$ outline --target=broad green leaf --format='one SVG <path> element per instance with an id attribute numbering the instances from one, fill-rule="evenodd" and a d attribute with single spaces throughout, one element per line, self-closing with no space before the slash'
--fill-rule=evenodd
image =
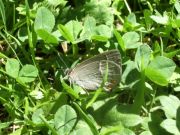
<path id="1" fill-rule="evenodd" d="M 180 132 L 177 127 L 176 125 L 176 121 L 172 119 L 167 119 L 163 121 L 160 125 L 162 127 L 167 131 L 170 133 L 174 134 L 175 135 L 179 135 L 180 133 Z"/>
<path id="2" fill-rule="evenodd" d="M 124 21 L 123 28 L 124 29 L 126 30 L 126 28 L 128 32 L 129 31 L 133 30 L 134 31 L 136 29 L 141 31 L 142 27 L 144 29 L 139 23 L 138 24 L 136 20 L 136 16 L 133 12 L 131 13 L 126 17 Z"/>
<path id="3" fill-rule="evenodd" d="M 69 134 L 72 135 L 93 135 L 93 133 L 86 127 L 82 127 L 76 130 L 73 130 L 73 132 Z"/>
<path id="4" fill-rule="evenodd" d="M 168 84 L 169 80 L 171 77 L 174 71 L 176 66 L 172 60 L 162 56 L 158 56 L 154 59 L 153 59 L 145 70 L 145 73 L 148 78 L 152 81 L 160 85 L 164 86 Z"/>
<path id="5" fill-rule="evenodd" d="M 36 124 L 43 124 L 43 122 L 40 116 L 44 116 L 45 115 L 43 109 L 41 108 L 38 109 L 33 112 L 32 119 L 32 121 Z"/>
<path id="6" fill-rule="evenodd" d="M 131 87 L 138 82 L 140 77 L 140 73 L 138 71 L 136 67 L 136 63 L 133 61 L 130 61 L 130 60 L 125 63 L 123 64 L 127 66 L 126 67 L 122 75 L 122 80 L 121 81 L 130 87 Z"/>
<path id="7" fill-rule="evenodd" d="M 122 37 L 122 38 L 124 42 L 125 48 L 127 49 L 131 49 L 139 47 L 139 46 L 143 44 L 139 42 L 140 38 L 138 34 L 135 32 L 129 32 L 125 33 Z"/>
<path id="8" fill-rule="evenodd" d="M 111 8 L 105 3 L 103 2 L 105 1 L 97 1 L 93 0 L 89 2 L 85 2 L 87 3 L 84 5 L 85 13 L 86 14 L 90 16 L 94 17 L 97 22 L 97 23 L 102 24 L 106 24 L 110 26 L 112 26 L 114 20 L 113 17 L 113 12 Z"/>
<path id="9" fill-rule="evenodd" d="M 93 134 L 97 135 L 95 134 L 98 134 L 97 124 L 96 123 L 93 118 L 92 118 L 86 114 L 76 102 L 73 102 L 73 105 L 76 109 L 78 113 L 81 117 L 81 119 L 82 117 L 84 121 L 88 124 L 90 128 L 93 133 Z"/>
<path id="10" fill-rule="evenodd" d="M 147 129 L 145 130 L 152 131 L 150 132 L 154 135 L 159 135 L 157 134 L 162 135 L 166 135 L 167 133 L 167 131 L 166 131 L 162 128 L 160 124 L 161 124 L 164 119 L 159 113 L 161 112 L 157 111 L 156 112 L 152 112 L 149 117 L 149 121 L 146 121 L 145 125 L 146 124 L 147 125 Z"/>
<path id="11" fill-rule="evenodd" d="M 89 39 L 90 40 L 92 35 L 96 34 L 95 33 L 96 23 L 96 21 L 93 17 L 87 16 L 85 19 L 84 23 L 84 27 L 82 33 L 81 34 L 81 38 L 85 39 Z"/>
<path id="12" fill-rule="evenodd" d="M 25 42 L 28 38 L 27 28 L 25 27 L 21 27 L 18 31 L 18 38 L 19 38 L 21 42 Z"/>
<path id="13" fill-rule="evenodd" d="M 158 15 L 151 15 L 151 19 L 157 23 L 160 24 L 165 24 L 163 25 L 168 24 L 169 18 L 165 12 L 163 15 L 164 16 Z"/>
<path id="14" fill-rule="evenodd" d="M 82 30 L 82 26 L 81 22 L 75 21 L 70 21 L 66 24 L 65 25 L 65 26 L 71 34 L 72 35 L 74 40 L 76 40 L 77 39 L 79 35 L 81 30 Z"/>
<path id="15" fill-rule="evenodd" d="M 151 50 L 149 46 L 147 45 L 143 45 L 139 47 L 138 47 L 135 58 L 135 60 L 138 70 L 141 71 L 145 69 L 148 65 L 150 60 L 151 52 Z"/>
<path id="16" fill-rule="evenodd" d="M 51 11 L 50 12 L 47 8 L 43 7 L 39 7 L 41 8 L 38 8 L 34 24 L 35 31 L 39 30 L 40 29 L 47 30 L 45 31 L 51 32 L 54 27 L 55 23 L 55 19 L 54 16 Z"/>
<path id="17" fill-rule="evenodd" d="M 54 44 L 58 44 L 58 39 L 53 35 L 44 29 L 39 29 L 35 32 L 37 32 L 38 36 L 42 38 L 43 39 L 45 43 Z"/>
<path id="18" fill-rule="evenodd" d="M 59 24 L 58 27 L 59 30 L 63 37 L 68 41 L 72 43 L 73 41 L 74 43 L 74 38 L 70 31 L 69 32 L 68 28 L 63 25 Z"/>
<path id="19" fill-rule="evenodd" d="M 118 13 L 115 14 L 119 14 L 119 11 L 124 8 L 125 4 L 124 1 L 118 0 L 114 0 L 112 4 L 112 6 Z"/>
<path id="20" fill-rule="evenodd" d="M 148 31 L 151 27 L 153 23 L 152 19 L 150 17 L 152 13 L 150 10 L 145 9 L 143 12 L 146 26 L 146 27 Z"/>
<path id="21" fill-rule="evenodd" d="M 69 134 L 73 127 L 74 127 L 77 117 L 75 110 L 70 106 L 68 105 L 63 105 L 63 106 L 59 108 L 54 116 L 54 124 L 55 128 L 58 132 L 58 133 L 63 135 L 68 134 Z"/>
<path id="22" fill-rule="evenodd" d="M 86 31 L 92 34 L 94 33 L 96 25 L 96 20 L 92 17 L 88 16 L 85 18 L 84 25 L 84 31 Z"/>
<path id="23" fill-rule="evenodd" d="M 179 1 L 176 1 L 174 5 L 174 6 L 178 13 L 180 13 L 180 5 Z"/>
<path id="24" fill-rule="evenodd" d="M 135 133 L 131 130 L 127 128 L 123 128 L 125 129 L 120 132 L 118 132 L 120 133 L 116 135 L 135 135 Z"/>
<path id="25" fill-rule="evenodd" d="M 149 131 L 144 131 L 139 135 L 154 135 Z"/>
<path id="26" fill-rule="evenodd" d="M 134 13 L 132 13 L 128 15 L 126 19 L 129 21 L 127 22 L 129 22 L 135 26 L 137 25 L 136 16 Z"/>
<path id="27" fill-rule="evenodd" d="M 73 130 L 74 131 L 69 134 L 71 135 L 93 135 L 92 131 L 91 130 L 87 124 L 87 123 L 81 120 L 80 119 L 76 125 L 75 129 Z"/>
<path id="28" fill-rule="evenodd" d="M 19 73 L 20 66 L 19 62 L 15 59 L 11 58 L 13 59 L 8 59 L 6 65 L 5 66 L 7 74 L 13 77 L 13 78 L 17 78 Z"/>
<path id="29" fill-rule="evenodd" d="M 175 96 L 172 95 L 168 96 L 160 96 L 159 98 L 160 102 L 163 107 L 163 109 L 165 112 L 167 118 L 176 118 L 176 113 L 179 106 L 180 108 L 180 100 Z"/>
<path id="30" fill-rule="evenodd" d="M 23 82 L 25 83 L 34 81 L 38 74 L 38 72 L 37 68 L 32 65 L 28 65 L 28 64 L 24 66 L 23 66 L 19 73 L 19 75 L 18 79 Z"/>
<path id="31" fill-rule="evenodd" d="M 122 113 L 119 117 L 122 122 L 124 126 L 128 127 L 132 127 L 137 125 L 141 123 L 142 121 L 141 117 L 139 115 L 131 114 L 124 114 Z M 121 117 L 123 118 L 120 118 Z"/>
<path id="32" fill-rule="evenodd" d="M 69 95 L 64 94 L 66 93 L 61 93 L 57 92 L 55 93 L 56 99 L 56 101 L 52 103 L 52 107 L 48 110 L 51 110 L 48 112 L 55 114 L 53 113 L 57 112 L 58 109 L 62 106 L 68 103 L 69 99 L 68 101 L 69 97 Z M 50 94 L 52 95 L 51 92 Z"/>
<path id="33" fill-rule="evenodd" d="M 113 37 L 112 36 L 112 32 L 111 28 L 106 25 L 100 25 L 98 26 L 97 26 L 95 30 L 97 35 L 99 35 L 109 38 Z"/>
<path id="34" fill-rule="evenodd" d="M 99 135 L 135 135 L 135 132 L 134 134 L 133 130 L 128 129 L 130 128 L 119 127 L 119 125 L 116 126 L 108 127 L 107 127 L 106 131 L 104 131 Z"/>
<path id="35" fill-rule="evenodd" d="M 110 99 L 106 101 L 96 101 L 92 106 L 94 110 L 94 112 L 92 112 L 92 114 L 97 122 L 98 123 L 102 126 L 113 126 L 117 125 L 121 126 L 121 125 L 125 127 L 131 127 L 136 126 L 142 122 L 142 119 L 139 115 L 133 114 L 130 113 L 131 106 L 129 105 L 124 105 L 118 104 L 116 100 L 114 99 Z"/>
<path id="36" fill-rule="evenodd" d="M 180 105 L 177 110 L 176 117 L 176 124 L 179 131 L 180 131 Z"/>

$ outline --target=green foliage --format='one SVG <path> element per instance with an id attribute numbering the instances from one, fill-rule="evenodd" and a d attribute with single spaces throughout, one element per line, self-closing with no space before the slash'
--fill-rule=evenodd
<path id="1" fill-rule="evenodd" d="M 179 42 L 180 34 L 180 2 L 176 0 L 167 1 L 163 3 L 157 0 L 138 1 L 114 0 L 86 0 L 82 1 L 74 0 L 69 1 L 65 0 L 24 1 L 0 0 L 0 134 L 20 135 L 27 134 L 58 135 L 130 135 L 138 134 L 143 135 L 173 134 L 180 135 L 180 75 L 180 46 Z M 101 87 L 95 91 L 84 90 L 72 82 L 68 82 L 68 74 L 71 72 L 66 70 L 81 61 L 105 51 L 115 49 L 120 50 L 122 65 L 122 72 L 121 81 L 118 87 L 109 92 L 104 91 Z"/>

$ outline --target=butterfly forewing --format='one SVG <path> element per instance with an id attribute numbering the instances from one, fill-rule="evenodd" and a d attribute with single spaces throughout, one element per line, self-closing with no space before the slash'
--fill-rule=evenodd
<path id="1" fill-rule="evenodd" d="M 95 90 L 100 87 L 103 81 L 103 78 L 107 71 L 107 81 L 104 86 L 105 90 L 108 90 L 113 88 L 119 83 L 121 76 L 121 63 L 120 54 L 118 50 L 112 50 L 98 55 L 86 60 L 83 62 L 79 64 L 70 72 L 69 77 L 70 81 L 77 84 L 83 88 L 89 90 Z"/>

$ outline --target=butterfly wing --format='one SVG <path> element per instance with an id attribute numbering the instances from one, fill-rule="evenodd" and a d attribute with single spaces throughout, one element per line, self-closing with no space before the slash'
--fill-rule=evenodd
<path id="1" fill-rule="evenodd" d="M 108 51 L 95 56 L 84 61 L 77 65 L 75 68 L 79 68 L 80 67 L 81 68 L 87 64 L 93 62 L 97 61 L 106 60 L 112 61 L 121 66 L 121 56 L 119 51 L 115 49 Z"/>
<path id="2" fill-rule="evenodd" d="M 108 90 L 113 88 L 119 83 L 121 76 L 121 68 L 120 53 L 116 50 L 112 50 L 114 51 L 109 51 L 93 57 L 79 64 L 70 72 L 69 77 L 70 81 L 77 84 L 83 88 L 86 89 L 91 90 L 95 90 L 100 87 L 103 81 L 103 79 L 107 70 L 107 81 L 104 86 L 105 90 Z"/>

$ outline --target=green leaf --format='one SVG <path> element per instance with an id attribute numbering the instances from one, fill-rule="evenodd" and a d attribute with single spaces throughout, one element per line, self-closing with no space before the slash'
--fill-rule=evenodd
<path id="1" fill-rule="evenodd" d="M 119 132 L 120 133 L 116 135 L 135 135 L 135 133 L 131 130 L 127 128 L 124 128 L 123 130 Z"/>
<path id="2" fill-rule="evenodd" d="M 43 7 L 39 7 L 41 8 L 38 8 L 34 24 L 34 28 L 36 32 L 37 30 L 41 29 L 46 30 L 46 31 L 51 32 L 54 27 L 55 23 L 55 19 L 54 16 L 51 11 L 50 12 L 47 8 Z"/>
<path id="3" fill-rule="evenodd" d="M 83 119 L 84 120 L 85 120 L 87 124 L 88 124 L 90 128 L 94 135 L 95 133 L 95 135 L 98 134 L 98 129 L 97 131 L 96 125 L 97 125 L 95 121 L 92 120 L 94 119 L 89 118 L 91 117 L 87 115 L 76 102 L 73 102 L 74 107 L 75 107 L 78 112 L 78 113 Z"/>
<path id="4" fill-rule="evenodd" d="M 174 5 L 174 6 L 178 13 L 180 13 L 180 5 L 179 1 L 176 1 Z"/>
<path id="5" fill-rule="evenodd" d="M 95 29 L 96 25 L 96 19 L 95 21 L 94 17 L 88 16 L 85 18 L 84 25 L 84 30 L 88 32 L 93 33 Z"/>
<path id="6" fill-rule="evenodd" d="M 163 121 L 160 125 L 162 127 L 167 131 L 170 133 L 174 134 L 175 135 L 179 135 L 180 133 L 176 125 L 176 121 L 172 119 L 167 119 Z"/>
<path id="7" fill-rule="evenodd" d="M 140 39 L 139 35 L 135 32 L 129 32 L 125 33 L 122 37 L 123 41 L 124 41 L 124 44 L 126 48 L 127 49 L 131 49 L 139 47 L 139 46 L 143 44 L 137 41 L 141 40 Z"/>
<path id="8" fill-rule="evenodd" d="M 96 21 L 93 17 L 87 16 L 85 19 L 84 23 L 84 27 L 82 33 L 81 34 L 81 38 L 85 39 L 89 39 L 90 40 L 92 35 L 96 34 L 95 33 L 96 23 Z"/>
<path id="9" fill-rule="evenodd" d="M 48 43 L 51 44 L 49 43 L 54 44 L 58 44 L 58 39 L 53 35 L 44 29 L 39 29 L 35 32 L 37 32 L 38 36 L 42 38 L 43 39 L 45 43 Z"/>
<path id="10" fill-rule="evenodd" d="M 169 18 L 166 13 L 165 11 L 163 15 L 163 16 L 158 13 L 158 15 L 151 15 L 151 19 L 157 23 L 160 24 L 164 24 L 162 25 L 168 24 Z"/>
<path id="11" fill-rule="evenodd" d="M 70 133 L 70 135 L 93 135 L 92 131 L 91 130 L 85 121 L 79 120 L 77 124 L 76 125 L 75 130 L 74 128 L 73 132 Z"/>
<path id="12" fill-rule="evenodd" d="M 127 18 L 128 22 L 129 22 L 135 26 L 137 25 L 136 16 L 132 11 L 131 15 L 130 13 Z"/>
<path id="13" fill-rule="evenodd" d="M 79 97 L 78 93 L 75 93 L 77 92 L 73 90 L 70 86 L 66 84 L 62 78 L 61 77 L 61 82 L 63 87 L 67 93 L 71 96 L 76 99 L 79 99 Z"/>
<path id="14" fill-rule="evenodd" d="M 70 31 L 69 32 L 68 28 L 60 24 L 59 23 L 58 28 L 63 37 L 68 41 L 72 43 L 74 42 L 74 38 Z"/>
<path id="15" fill-rule="evenodd" d="M 125 48 L 126 50 L 125 45 L 123 39 L 119 32 L 115 29 L 114 30 L 114 34 L 118 42 L 118 43 L 123 51 L 124 52 L 125 52 Z"/>
<path id="16" fill-rule="evenodd" d="M 167 118 L 176 118 L 176 114 L 177 110 L 180 105 L 180 100 L 175 96 L 172 95 L 168 96 L 160 96 L 159 98 L 160 102 L 163 107 L 163 109 L 165 112 Z"/>
<path id="17" fill-rule="evenodd" d="M 4 54 L 0 52 L 0 58 L 4 58 L 8 59 L 8 57 Z"/>
<path id="18" fill-rule="evenodd" d="M 117 108 L 118 109 L 113 111 L 117 111 L 116 116 L 115 116 L 117 120 L 121 121 L 122 124 L 126 127 L 131 127 L 136 126 L 142 122 L 142 118 L 138 115 L 129 113 L 123 113 L 126 112 L 129 110 L 129 106 L 118 105 Z"/>
<path id="19" fill-rule="evenodd" d="M 44 116 L 44 112 L 42 108 L 40 108 L 36 110 L 35 111 L 32 116 L 32 121 L 36 124 L 43 124 L 43 122 L 40 116 Z"/>
<path id="20" fill-rule="evenodd" d="M 101 1 L 91 0 L 91 1 L 86 3 L 84 7 L 85 11 L 85 14 L 90 16 L 94 17 L 97 22 L 97 23 L 102 24 L 106 24 L 111 26 L 112 25 L 114 20 L 113 18 L 113 14 L 112 10 L 107 3 L 104 2 L 106 1 Z"/>
<path id="21" fill-rule="evenodd" d="M 156 41 L 155 41 L 153 49 L 154 49 L 153 52 L 153 56 L 159 56 L 161 51 L 161 49 L 159 43 Z"/>
<path id="22" fill-rule="evenodd" d="M 145 70 L 145 73 L 148 78 L 152 81 L 158 84 L 163 86 L 167 85 L 174 71 L 176 66 L 172 60 L 162 56 L 158 56 L 154 59 L 153 59 Z"/>
<path id="23" fill-rule="evenodd" d="M 174 57 L 179 53 L 180 53 L 180 49 L 178 49 L 173 51 L 172 51 L 168 53 L 164 53 L 164 57 L 165 56 L 172 59 Z"/>
<path id="24" fill-rule="evenodd" d="M 77 21 L 69 21 L 69 22 L 65 24 L 65 26 L 73 37 L 74 41 L 75 40 L 77 39 L 79 35 L 81 30 L 82 30 L 82 23 Z"/>
<path id="25" fill-rule="evenodd" d="M 8 59 L 6 65 L 5 66 L 7 74 L 13 77 L 13 78 L 17 78 L 19 73 L 20 66 L 19 62 L 15 59 L 11 58 L 13 59 Z"/>
<path id="26" fill-rule="evenodd" d="M 21 42 L 25 42 L 28 38 L 28 34 L 27 29 L 26 27 L 21 27 L 18 32 L 18 38 L 19 38 Z"/>
<path id="27" fill-rule="evenodd" d="M 142 122 L 142 118 L 138 115 L 129 113 L 132 106 L 128 105 L 124 105 L 118 104 L 116 100 L 114 99 L 107 99 L 107 101 L 97 101 L 92 105 L 94 112 L 92 112 L 92 114 L 97 122 L 98 123 L 102 126 L 113 126 L 117 125 L 121 126 L 121 125 L 125 127 L 132 127 L 136 126 Z"/>
<path id="28" fill-rule="evenodd" d="M 144 131 L 139 135 L 154 135 L 149 131 Z"/>
<path id="29" fill-rule="evenodd" d="M 108 41 L 108 37 L 103 36 L 99 35 L 93 35 L 91 38 L 91 39 L 96 41 L 107 42 Z"/>
<path id="30" fill-rule="evenodd" d="M 120 117 L 122 117 L 121 120 L 124 126 L 128 127 L 132 127 L 137 125 L 141 123 L 142 121 L 141 117 L 137 115 L 133 114 L 124 114 L 122 113 Z"/>
<path id="31" fill-rule="evenodd" d="M 28 65 L 28 64 L 24 66 L 23 66 L 19 73 L 19 77 L 18 78 L 20 81 L 25 83 L 34 81 L 38 74 L 38 72 L 37 68 L 32 65 Z"/>
<path id="32" fill-rule="evenodd" d="M 180 131 L 180 105 L 177 110 L 176 117 L 176 124 L 179 131 Z"/>
<path id="33" fill-rule="evenodd" d="M 143 45 L 139 47 L 138 48 L 138 49 L 136 53 L 135 60 L 137 67 L 139 70 L 140 71 L 144 70 L 148 65 L 150 60 L 151 52 L 151 48 L 147 45 Z"/>
<path id="34" fill-rule="evenodd" d="M 112 29 L 106 25 L 101 25 L 97 26 L 95 30 L 97 35 L 99 35 L 109 38 L 113 37 L 112 36 Z"/>
<path id="35" fill-rule="evenodd" d="M 151 27 L 153 23 L 152 19 L 150 17 L 152 13 L 150 10 L 145 9 L 143 12 L 146 26 L 146 27 L 148 31 Z"/>
<path id="36" fill-rule="evenodd" d="M 137 69 L 136 64 L 134 61 L 129 61 L 131 60 L 127 61 L 127 62 L 123 64 L 127 66 L 126 67 L 122 75 L 122 82 L 129 86 L 130 87 L 131 87 L 139 81 L 140 75 L 140 74 Z"/>
<path id="37" fill-rule="evenodd" d="M 73 127 L 74 127 L 77 117 L 75 110 L 70 106 L 68 105 L 63 105 L 63 106 L 59 108 L 54 116 L 54 125 L 55 127 L 58 131 L 58 133 L 64 135 L 62 134 L 66 135 L 64 134 L 69 134 Z"/>

